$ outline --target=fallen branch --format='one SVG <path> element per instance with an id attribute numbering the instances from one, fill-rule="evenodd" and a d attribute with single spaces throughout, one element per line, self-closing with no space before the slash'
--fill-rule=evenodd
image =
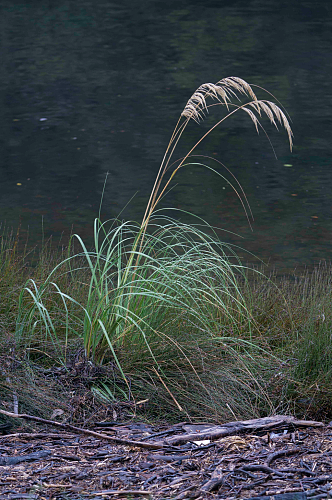
<path id="1" fill-rule="evenodd" d="M 160 445 L 177 445 L 185 442 L 201 440 L 215 440 L 227 436 L 254 430 L 269 430 L 286 426 L 303 427 L 324 427 L 325 423 L 314 421 L 299 420 L 292 416 L 280 415 L 275 416 L 267 417 L 249 420 L 229 422 L 222 425 L 211 425 L 211 427 L 200 432 L 189 433 L 180 435 L 176 435 L 165 439 L 164 443 L 159 442 Z"/>
<path id="2" fill-rule="evenodd" d="M 0 413 L 9 417 L 14 418 L 21 418 L 41 423 L 58 427 L 68 430 L 69 429 L 79 433 L 93 436 L 97 438 L 106 440 L 117 443 L 117 444 L 126 445 L 149 449 L 159 449 L 165 446 L 161 443 L 156 444 L 123 439 L 107 435 L 86 429 L 85 429 L 68 424 L 65 424 L 51 420 L 49 420 L 34 416 L 26 414 L 17 414 L 1 410 L 0 409 Z"/>

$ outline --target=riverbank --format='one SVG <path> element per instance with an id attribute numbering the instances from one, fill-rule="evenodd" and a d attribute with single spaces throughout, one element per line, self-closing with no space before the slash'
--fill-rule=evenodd
<path id="1" fill-rule="evenodd" d="M 267 278 L 262 272 L 246 270 L 236 274 L 237 293 L 246 308 L 245 314 L 238 311 L 230 317 L 224 311 L 212 309 L 205 314 L 215 315 L 205 330 L 188 315 L 181 317 L 173 306 L 161 304 L 152 293 L 146 311 L 157 307 L 160 324 L 154 324 L 153 336 L 146 323 L 137 323 L 137 329 L 125 327 L 105 350 L 103 357 L 88 355 L 86 340 L 65 323 L 63 312 L 54 307 L 60 293 L 47 296 L 45 303 L 51 312 L 56 335 L 52 337 L 36 312 L 33 317 L 23 319 L 31 330 L 22 330 L 22 292 L 25 288 L 25 301 L 31 302 L 34 286 L 42 285 L 59 263 L 68 258 L 68 247 L 57 247 L 46 242 L 41 251 L 26 249 L 18 254 L 19 235 L 2 234 L 1 253 L 0 305 L 1 365 L 0 394 L 3 409 L 49 418 L 57 410 L 67 422 L 85 422 L 92 418 L 118 421 L 138 418 L 147 421 L 180 421 L 192 419 L 196 421 L 225 421 L 257 418 L 276 413 L 283 413 L 326 421 L 332 417 L 331 360 L 330 333 L 332 318 L 331 297 L 332 265 L 323 263 L 311 272 L 303 272 L 282 278 L 271 275 Z M 72 323 L 84 322 L 84 310 L 76 304 L 87 299 L 89 286 L 87 266 L 82 260 L 74 272 L 64 273 L 62 266 L 51 278 L 63 295 L 74 297 L 76 302 L 71 309 Z M 234 292 L 226 306 L 229 310 L 234 300 Z M 134 306 L 134 312 L 142 301 L 142 297 Z"/>

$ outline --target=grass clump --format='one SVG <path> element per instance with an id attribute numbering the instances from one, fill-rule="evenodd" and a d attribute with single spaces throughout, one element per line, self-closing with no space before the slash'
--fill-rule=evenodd
<path id="1" fill-rule="evenodd" d="M 46 353 L 66 365 L 76 339 L 84 348 L 84 357 L 96 365 L 114 365 L 118 375 L 117 387 L 122 389 L 122 399 L 130 400 L 136 391 L 141 399 L 161 391 L 171 405 L 188 413 L 188 407 L 198 415 L 208 412 L 218 418 L 221 412 L 230 417 L 232 413 L 252 415 L 253 401 L 264 400 L 259 374 L 261 365 L 270 355 L 252 339 L 252 322 L 239 282 L 239 274 L 245 279 L 244 270 L 226 246 L 194 227 L 169 220 L 159 225 L 154 217 L 150 232 L 146 233 L 141 248 L 133 253 L 133 246 L 141 227 L 126 223 L 119 224 L 107 230 L 105 224 L 96 223 L 96 231 L 103 235 L 96 252 L 88 251 L 81 240 L 83 251 L 68 257 L 58 264 L 43 283 L 38 286 L 30 279 L 20 295 L 16 334 L 17 343 L 25 348 L 33 357 Z M 229 399 L 224 408 L 219 407 L 221 394 Z M 130 259 L 135 262 L 128 268 Z"/>
<path id="2" fill-rule="evenodd" d="M 231 77 L 214 84 L 203 84 L 188 101 L 175 128 L 159 170 L 141 223 L 114 221 L 101 222 L 100 217 L 94 221 L 94 249 L 88 249 L 78 234 L 72 237 L 67 253 L 51 269 L 47 264 L 41 280 L 31 276 L 19 294 L 15 335 L 15 348 L 35 363 L 43 363 L 48 369 L 56 363 L 69 373 L 75 363 L 105 370 L 96 378 L 89 378 L 85 388 L 104 405 L 112 407 L 120 401 L 135 410 L 143 405 L 149 416 L 185 414 L 189 418 L 224 420 L 257 416 L 289 409 L 287 373 L 293 371 L 296 384 L 296 370 L 282 362 L 283 353 L 297 345 L 299 333 L 278 290 L 258 274 L 259 286 L 253 289 L 244 268 L 231 247 L 221 242 L 212 228 L 200 220 L 191 225 L 172 219 L 158 210 L 158 205 L 178 171 L 192 163 L 195 149 L 207 135 L 233 114 L 245 112 L 258 131 L 264 114 L 273 125 L 285 127 L 292 148 L 292 134 L 286 115 L 274 102 L 258 100 L 251 86 L 242 79 Z M 174 151 L 184 131 L 191 120 L 199 123 L 210 108 L 218 106 L 226 111 L 181 160 L 172 162 Z M 291 334 L 286 343 L 276 325 L 271 333 L 267 325 L 277 308 L 277 301 L 283 308 L 282 318 Z M 240 184 L 232 184 L 248 215 L 250 210 Z M 281 399 L 276 387 L 281 383 L 285 397 Z M 267 293 L 272 299 L 270 314 L 267 310 Z M 285 380 L 276 382 L 275 373 L 281 373 Z M 73 252 L 73 241 L 81 248 Z M 212 168 L 218 176 L 224 174 Z"/>
<path id="3" fill-rule="evenodd" d="M 38 281 L 41 275 L 46 276 L 68 257 L 68 252 L 64 250 L 62 254 L 58 252 L 50 259 L 40 258 L 40 264 L 29 268 L 29 263 L 16 258 L 11 281 L 0 292 L 2 311 L 12 311 L 8 317 L 6 312 L 1 314 L 0 385 L 0 396 L 5 409 L 12 411 L 16 395 L 19 403 L 19 411 L 33 413 L 49 419 L 54 409 L 62 409 L 67 421 L 91 422 L 91 418 L 127 418 L 136 414 L 147 418 L 176 420 L 184 416 L 177 403 L 192 416 L 206 420 L 219 420 L 260 416 L 270 412 L 289 412 L 308 418 L 329 419 L 332 415 L 330 328 L 332 319 L 331 296 L 332 265 L 323 263 L 311 272 L 299 271 L 283 278 L 273 274 L 268 279 L 260 272 L 250 273 L 237 279 L 239 293 L 247 307 L 247 316 L 243 315 L 234 328 L 234 322 L 217 319 L 215 324 L 221 326 L 219 334 L 199 335 L 192 326 L 173 317 L 168 329 L 163 322 L 160 336 L 149 337 L 150 345 L 159 366 L 154 361 L 144 343 L 139 346 L 145 354 L 140 360 L 136 344 L 127 342 L 114 348 L 126 377 L 126 382 L 111 355 L 105 356 L 102 365 L 87 359 L 79 331 L 71 336 L 66 344 L 59 325 L 57 349 L 42 333 L 15 339 L 15 317 L 18 313 L 18 299 L 21 287 L 27 277 Z M 74 280 L 68 280 L 68 274 L 52 274 L 65 292 L 70 293 L 83 302 L 87 297 L 87 269 L 77 267 Z M 52 317 L 61 316 L 61 311 L 54 309 Z M 6 249 L 7 255 L 14 250 L 12 245 Z M 59 351 L 66 358 L 61 361 Z"/>

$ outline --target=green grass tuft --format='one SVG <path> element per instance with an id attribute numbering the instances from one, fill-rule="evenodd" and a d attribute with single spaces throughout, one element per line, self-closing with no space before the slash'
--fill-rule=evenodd
<path id="1" fill-rule="evenodd" d="M 158 203 L 167 191 L 177 172 L 191 163 L 196 146 L 219 125 L 236 113 L 245 111 L 258 131 L 263 114 L 275 125 L 284 126 L 292 147 L 292 133 L 285 115 L 274 102 L 258 99 L 250 86 L 241 79 L 233 77 L 200 87 L 189 100 L 174 131 L 159 170 L 141 223 L 94 220 L 94 249 L 88 249 L 79 235 L 72 235 L 67 251 L 54 256 L 45 245 L 33 271 L 26 268 L 27 252 L 20 261 L 16 259 L 17 238 L 9 234 L 0 248 L 0 258 L 5 286 L 1 286 L 3 316 L 12 317 L 1 333 L 3 349 L 12 349 L 14 359 L 21 363 L 23 374 L 40 370 L 39 377 L 45 380 L 50 372 L 65 392 L 79 394 L 79 408 L 71 418 L 82 418 L 88 405 L 104 409 L 104 415 L 111 411 L 133 416 L 139 412 L 147 418 L 196 418 L 220 421 L 262 416 L 276 412 L 301 411 L 298 399 L 314 399 L 329 390 L 330 370 L 328 299 L 322 301 L 321 296 L 330 286 L 329 269 L 321 269 L 311 277 L 292 282 L 265 278 L 262 273 L 249 271 L 239 261 L 232 247 L 221 242 L 212 228 L 199 219 L 199 224 L 185 224 L 158 212 Z M 226 112 L 180 161 L 172 162 L 173 153 L 190 120 L 199 121 L 211 106 L 221 108 Z M 241 186 L 233 180 L 233 186 L 247 214 L 251 212 Z M 13 364 L 3 369 L 5 380 L 11 380 Z M 10 383 L 1 386 L 8 402 Z M 71 413 L 67 405 L 62 402 L 63 411 Z"/>

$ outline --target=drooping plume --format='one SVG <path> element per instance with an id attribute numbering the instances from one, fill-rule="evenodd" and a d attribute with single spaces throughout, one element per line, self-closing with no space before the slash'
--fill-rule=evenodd
<path id="1" fill-rule="evenodd" d="M 188 101 L 181 115 L 189 120 L 192 119 L 197 122 L 203 119 L 208 111 L 209 106 L 206 99 L 210 98 L 218 102 L 218 104 L 225 106 L 227 110 L 233 112 L 238 110 L 242 110 L 246 112 L 252 120 L 258 133 L 260 125 L 259 117 L 265 114 L 273 125 L 278 129 L 278 124 L 285 128 L 287 132 L 291 150 L 292 148 L 292 136 L 293 136 L 289 122 L 284 112 L 273 102 L 266 100 L 258 100 L 250 85 L 242 79 L 237 77 L 230 77 L 221 80 L 215 84 L 209 83 L 202 84 L 194 93 Z M 251 100 L 245 103 L 241 103 L 241 98 L 245 97 Z M 238 102 L 232 102 L 235 98 Z"/>

